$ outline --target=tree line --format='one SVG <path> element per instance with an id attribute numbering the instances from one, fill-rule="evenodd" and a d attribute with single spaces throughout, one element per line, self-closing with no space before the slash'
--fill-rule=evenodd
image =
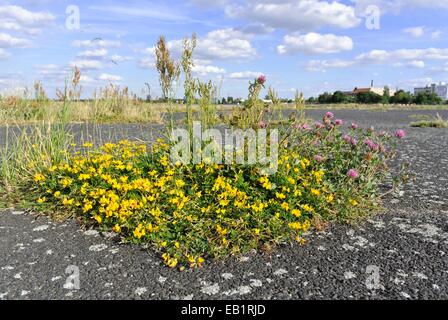
<path id="1" fill-rule="evenodd" d="M 420 93 L 416 95 L 399 89 L 392 97 L 389 93 L 389 89 L 385 88 L 382 95 L 372 92 L 363 92 L 352 95 L 345 94 L 341 91 L 336 91 L 333 93 L 326 92 L 320 95 L 316 98 L 312 97 L 307 100 L 308 103 L 331 104 L 353 103 L 372 104 L 407 104 L 430 105 L 448 103 L 434 93 Z"/>

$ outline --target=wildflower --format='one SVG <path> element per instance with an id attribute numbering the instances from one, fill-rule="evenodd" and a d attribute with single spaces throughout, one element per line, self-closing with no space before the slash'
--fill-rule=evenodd
<path id="1" fill-rule="evenodd" d="M 306 242 L 306 240 L 299 236 L 296 236 L 296 240 L 300 245 L 304 245 Z"/>
<path id="2" fill-rule="evenodd" d="M 267 127 L 267 125 L 264 121 L 260 121 L 259 124 L 259 128 L 263 129 Z"/>
<path id="3" fill-rule="evenodd" d="M 352 199 L 349 200 L 349 201 L 352 206 L 357 206 L 359 204 L 356 200 Z"/>
<path id="4" fill-rule="evenodd" d="M 281 204 L 281 208 L 285 210 L 286 211 L 290 210 L 289 209 L 289 204 L 286 202 L 284 202 Z"/>
<path id="5" fill-rule="evenodd" d="M 327 202 L 330 203 L 334 200 L 334 196 L 331 194 L 327 196 L 326 199 Z"/>
<path id="6" fill-rule="evenodd" d="M 371 140 L 370 139 L 366 139 L 364 142 L 371 150 L 376 151 L 379 149 L 379 146 Z"/>
<path id="7" fill-rule="evenodd" d="M 311 127 L 307 124 L 303 124 L 301 128 L 302 130 L 306 130 L 307 131 L 311 130 Z"/>
<path id="8" fill-rule="evenodd" d="M 298 218 L 299 217 L 301 216 L 301 211 L 298 209 L 294 209 L 292 210 L 291 211 L 291 212 L 294 216 Z"/>
<path id="9" fill-rule="evenodd" d="M 343 124 L 343 120 L 339 119 L 336 119 L 335 121 L 335 125 L 338 126 L 342 125 Z"/>
<path id="10" fill-rule="evenodd" d="M 41 197 L 37 199 L 37 203 L 40 204 L 44 203 L 46 200 L 46 198 L 45 197 Z"/>
<path id="11" fill-rule="evenodd" d="M 404 130 L 400 129 L 399 131 L 398 129 L 395 133 L 395 136 L 400 139 L 402 139 L 406 137 L 406 132 Z"/>
<path id="12" fill-rule="evenodd" d="M 178 179 L 175 181 L 176 187 L 181 188 L 185 185 L 185 182 L 183 180 L 179 179 Z"/>
<path id="13" fill-rule="evenodd" d="M 103 219 L 102 218 L 101 216 L 97 215 L 95 215 L 94 218 L 98 223 L 99 224 L 101 224 Z"/>
<path id="14" fill-rule="evenodd" d="M 112 230 L 116 233 L 120 233 L 121 231 L 121 229 L 120 225 L 116 224 L 115 225 Z"/>
<path id="15" fill-rule="evenodd" d="M 289 227 L 294 230 L 300 230 L 302 227 L 301 223 L 297 222 L 291 222 L 293 223 L 289 223 Z"/>
<path id="16" fill-rule="evenodd" d="M 86 213 L 92 209 L 93 207 L 93 206 L 92 202 L 88 201 L 84 204 L 83 208 L 83 212 Z"/>
<path id="17" fill-rule="evenodd" d="M 80 174 L 78 178 L 78 180 L 83 181 L 90 179 L 92 177 L 88 174 Z"/>
<path id="18" fill-rule="evenodd" d="M 352 139 L 353 138 L 348 135 L 344 135 L 343 138 L 344 141 L 348 143 L 351 143 Z"/>
<path id="19" fill-rule="evenodd" d="M 56 198 L 60 197 L 61 193 L 60 191 L 57 191 L 53 194 L 55 198 Z"/>
<path id="20" fill-rule="evenodd" d="M 352 129 L 355 130 L 358 128 L 358 124 L 354 123 L 352 123 L 351 126 Z"/>
<path id="21" fill-rule="evenodd" d="M 333 113 L 329 111 L 329 113 L 328 111 L 325 115 L 325 118 L 331 119 L 334 118 L 334 114 Z"/>
<path id="22" fill-rule="evenodd" d="M 37 182 L 42 182 L 46 180 L 45 176 L 41 174 L 36 174 L 34 177 L 34 181 Z"/>
<path id="23" fill-rule="evenodd" d="M 145 237 L 146 232 L 145 229 L 142 224 L 139 224 L 135 230 L 133 232 L 134 237 L 138 239 L 141 239 L 144 235 Z"/>
<path id="24" fill-rule="evenodd" d="M 306 211 L 309 212 L 309 213 L 314 211 L 312 207 L 310 205 L 306 204 L 301 207 Z"/>
<path id="25" fill-rule="evenodd" d="M 321 129 L 325 127 L 324 126 L 321 122 L 317 122 L 316 121 L 315 126 L 317 129 Z"/>
<path id="26" fill-rule="evenodd" d="M 257 79 L 257 83 L 261 85 L 265 85 L 264 84 L 266 81 L 266 76 L 264 75 L 260 75 Z"/>
<path id="27" fill-rule="evenodd" d="M 358 170 L 357 172 L 355 169 L 350 169 L 347 174 L 348 176 L 349 177 L 353 179 L 357 179 L 359 176 Z"/>
<path id="28" fill-rule="evenodd" d="M 83 147 L 88 148 L 94 147 L 93 146 L 93 144 L 89 142 L 86 143 L 85 144 L 84 142 Z"/>
<path id="29" fill-rule="evenodd" d="M 284 199 L 287 197 L 283 194 L 281 193 L 276 193 L 276 198 L 280 199 Z"/>
<path id="30" fill-rule="evenodd" d="M 316 154 L 315 159 L 318 163 L 321 163 L 324 159 L 322 156 L 318 155 L 317 156 Z"/>
<path id="31" fill-rule="evenodd" d="M 352 146 L 356 146 L 358 143 L 358 141 L 354 138 L 352 138 L 350 142 L 352 145 Z"/>
<path id="32" fill-rule="evenodd" d="M 74 199 L 70 199 L 64 198 L 62 202 L 64 206 L 70 206 L 74 203 Z"/>

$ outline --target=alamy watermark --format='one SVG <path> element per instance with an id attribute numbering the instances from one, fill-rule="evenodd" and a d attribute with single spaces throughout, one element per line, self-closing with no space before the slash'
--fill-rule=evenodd
<path id="1" fill-rule="evenodd" d="M 252 129 L 223 129 L 224 133 L 217 129 L 210 129 L 202 130 L 201 122 L 193 122 L 192 130 L 191 134 L 187 129 L 181 128 L 172 130 L 170 139 L 173 144 L 171 148 L 170 159 L 172 163 L 191 164 L 215 164 L 260 165 L 262 174 L 269 175 L 277 172 L 278 166 L 278 158 L 279 134 L 277 129 L 260 129 L 256 130 Z"/>
<path id="2" fill-rule="evenodd" d="M 80 288 L 80 274 L 79 267 L 74 265 L 71 265 L 66 268 L 65 273 L 69 275 L 66 279 L 65 284 L 64 282 L 63 288 L 69 290 L 79 290 Z"/>
<path id="3" fill-rule="evenodd" d="M 66 7 L 66 11 L 65 12 L 67 16 L 65 21 L 65 25 L 68 30 L 79 30 L 80 28 L 80 10 L 78 6 L 74 5 L 70 5 Z"/>
<path id="4" fill-rule="evenodd" d="M 379 30 L 381 26 L 381 12 L 379 7 L 375 5 L 370 5 L 365 9 L 364 13 L 365 19 L 365 27 L 369 30 Z"/>

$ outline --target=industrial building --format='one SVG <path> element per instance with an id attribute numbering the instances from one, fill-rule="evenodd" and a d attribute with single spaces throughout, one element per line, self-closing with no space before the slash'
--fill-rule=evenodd
<path id="1" fill-rule="evenodd" d="M 423 87 L 419 87 L 414 89 L 414 94 L 417 95 L 420 93 L 433 93 L 440 97 L 443 100 L 448 100 L 448 84 L 442 83 L 438 83 L 440 84 L 433 84 Z"/>

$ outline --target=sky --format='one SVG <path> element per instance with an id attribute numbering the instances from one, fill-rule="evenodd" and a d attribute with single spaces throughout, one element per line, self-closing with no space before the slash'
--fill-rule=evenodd
<path id="1" fill-rule="evenodd" d="M 79 67 L 82 73 L 81 83 L 84 96 L 88 96 L 111 83 L 121 87 L 128 86 L 131 91 L 140 96 L 146 96 L 148 82 L 153 97 L 160 96 L 157 72 L 154 67 L 154 46 L 160 34 L 166 36 L 173 56 L 179 58 L 182 40 L 195 32 L 198 37 L 195 59 L 194 75 L 203 80 L 212 80 L 218 87 L 220 96 L 246 97 L 249 81 L 263 73 L 267 78 L 267 86 L 272 86 L 281 97 L 292 97 L 297 89 L 307 97 L 315 96 L 326 91 L 351 90 L 355 87 L 369 86 L 373 79 L 375 86 L 411 90 L 416 86 L 448 81 L 448 0 L 357 0 L 335 1 L 305 0 L 170 0 L 166 1 L 146 0 L 88 0 L 0 0 L 0 94 L 18 94 L 33 86 L 34 81 L 41 81 L 49 96 L 54 97 L 56 89 L 61 89 L 75 66 Z M 180 84 L 176 96 L 183 97 Z"/>

